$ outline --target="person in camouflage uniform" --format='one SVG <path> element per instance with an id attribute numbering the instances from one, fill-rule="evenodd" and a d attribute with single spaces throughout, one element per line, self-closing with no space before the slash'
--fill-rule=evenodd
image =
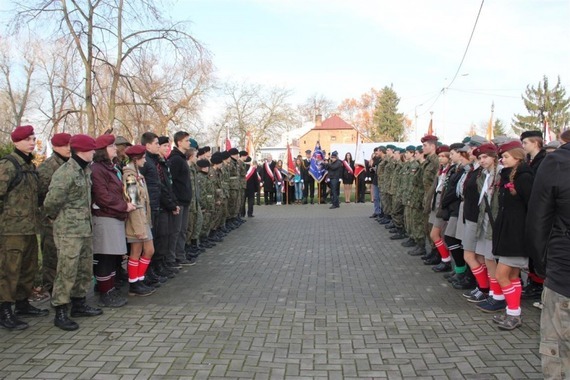
<path id="1" fill-rule="evenodd" d="M 223 215 L 222 220 L 222 225 L 228 226 L 231 231 L 239 226 L 235 223 L 230 219 L 230 201 L 231 203 L 230 194 L 230 171 L 229 167 L 231 160 L 230 155 L 228 151 L 223 151 L 225 152 L 221 152 L 223 163 L 220 168 L 221 170 L 221 189 L 223 190 L 225 198 L 224 202 L 222 204 Z"/>
<path id="2" fill-rule="evenodd" d="M 44 161 L 38 168 L 39 182 L 39 204 L 42 205 L 46 195 L 54 172 L 64 163 L 68 160 L 71 154 L 69 143 L 71 135 L 67 133 L 60 133 L 54 135 L 51 140 L 53 152 L 51 156 Z M 40 231 L 42 259 L 42 288 L 50 294 L 53 289 L 53 282 L 55 278 L 57 267 L 57 250 L 53 236 L 53 226 L 44 215 L 42 215 Z"/>
<path id="3" fill-rule="evenodd" d="M 240 180 L 240 171 L 241 161 L 239 161 L 239 152 L 237 148 L 233 148 L 228 151 L 230 155 L 230 160 L 229 160 L 227 168 L 229 172 L 229 194 L 228 209 L 229 219 L 231 223 L 235 224 L 239 224 L 237 217 L 239 213 L 240 201 L 239 194 L 241 185 Z"/>
<path id="4" fill-rule="evenodd" d="M 386 217 L 382 223 L 393 228 L 394 226 L 392 222 L 392 198 L 390 193 L 389 195 L 389 189 L 391 184 L 392 176 L 395 166 L 394 157 L 394 149 L 397 148 L 393 145 L 388 145 L 386 151 L 385 159 L 382 161 L 386 161 L 383 171 L 383 175 L 382 178 L 378 178 L 379 184 L 380 194 L 382 205 L 382 209 Z"/>
<path id="5" fill-rule="evenodd" d="M 397 148 L 394 152 L 393 168 L 390 182 L 388 190 L 388 194 L 390 194 L 392 204 L 391 209 L 392 223 L 394 227 L 389 230 L 394 235 L 389 238 L 392 240 L 400 240 L 405 238 L 404 223 L 404 208 L 402 202 L 401 193 L 402 177 L 404 168 L 404 162 L 402 161 L 405 150 Z"/>
<path id="6" fill-rule="evenodd" d="M 192 191 L 192 199 L 190 204 L 186 251 L 188 260 L 196 259 L 205 249 L 199 246 L 198 242 L 199 234 L 203 224 L 203 214 L 200 207 L 201 189 L 197 181 L 198 168 L 196 164 L 199 155 L 203 155 L 204 152 L 200 149 L 189 148 L 188 157 L 188 163 L 190 172 Z"/>
<path id="7" fill-rule="evenodd" d="M 207 236 L 215 225 L 215 219 L 213 218 L 215 210 L 215 191 L 214 182 L 208 175 L 211 165 L 209 161 L 204 159 L 197 162 L 198 169 L 197 178 L 201 194 L 199 206 L 203 215 L 203 223 L 201 231 L 201 236 Z"/>
<path id="8" fill-rule="evenodd" d="M 404 228 L 409 238 L 400 245 L 406 247 L 410 247 L 415 245 L 412 234 L 412 226 L 413 228 L 411 212 L 411 199 L 413 192 L 412 184 L 414 175 L 417 171 L 417 161 L 414 160 L 415 146 L 407 146 L 404 155 L 405 162 L 399 191 L 404 209 Z"/>
<path id="9" fill-rule="evenodd" d="M 51 301 L 56 310 L 54 325 L 64 330 L 70 331 L 78 329 L 79 325 L 67 316 L 67 305 L 71 302 L 71 317 L 102 315 L 101 309 L 90 307 L 85 301 L 87 292 L 92 282 L 93 274 L 91 197 L 91 185 L 89 164 L 92 160 L 95 148 L 95 140 L 88 135 L 76 135 L 71 138 L 70 143 L 73 153 L 71 159 L 62 165 L 53 175 L 44 204 L 44 211 L 46 216 L 53 221 L 54 238 L 58 253 L 58 264 Z"/>
<path id="10" fill-rule="evenodd" d="M 416 153 L 411 164 L 412 176 L 410 186 L 410 208 L 409 212 L 410 222 L 410 236 L 413 240 L 415 244 L 411 246 L 415 249 L 407 253 L 409 253 L 415 250 L 417 246 L 421 247 L 425 246 L 425 237 L 423 213 L 423 203 L 424 199 L 423 186 L 423 169 L 421 162 L 423 159 L 423 155 L 421 151 L 424 147 L 416 147 Z"/>
<path id="11" fill-rule="evenodd" d="M 247 220 L 241 218 L 245 217 L 245 208 L 247 183 L 246 176 L 249 165 L 244 162 L 248 159 L 248 151 L 242 150 L 239 154 L 239 158 L 238 162 L 240 165 L 240 198 L 239 207 L 238 220 L 243 223 Z"/>
<path id="12" fill-rule="evenodd" d="M 38 267 L 38 248 L 36 235 L 39 220 L 38 205 L 38 176 L 34 165 L 32 161 L 36 140 L 32 126 L 19 126 L 10 134 L 16 149 L 6 157 L 0 160 L 0 326 L 12 330 L 20 330 L 30 327 L 27 323 L 18 319 L 16 315 L 37 316 L 47 315 L 49 310 L 40 310 L 29 304 L 28 298 L 32 292 L 33 283 Z M 15 304 L 15 315 L 11 306 Z"/>

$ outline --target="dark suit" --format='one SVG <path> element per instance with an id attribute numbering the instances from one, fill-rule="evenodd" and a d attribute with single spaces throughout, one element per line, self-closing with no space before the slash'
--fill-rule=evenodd
<path id="1" fill-rule="evenodd" d="M 315 186 L 315 182 L 314 178 L 310 175 L 309 171 L 310 165 L 310 159 L 304 159 L 303 161 L 304 165 L 304 169 L 303 173 L 304 187 L 303 192 L 304 204 L 308 204 L 307 203 L 309 196 L 312 205 L 314 198 Z"/>

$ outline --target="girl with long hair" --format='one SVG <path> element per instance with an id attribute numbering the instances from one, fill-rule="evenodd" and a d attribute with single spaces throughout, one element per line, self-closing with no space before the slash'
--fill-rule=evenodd
<path id="1" fill-rule="evenodd" d="M 352 157 L 350 152 L 347 152 L 343 161 L 343 168 L 342 179 L 344 190 L 345 203 L 350 203 L 351 199 L 352 187 L 355 178 L 354 175 L 355 163 Z"/>
<path id="2" fill-rule="evenodd" d="M 303 161 L 300 157 L 297 157 L 295 161 L 295 173 L 293 178 L 295 189 L 295 204 L 301 204 L 303 199 L 304 180 L 303 179 L 302 173 L 304 173 L 305 169 Z"/>

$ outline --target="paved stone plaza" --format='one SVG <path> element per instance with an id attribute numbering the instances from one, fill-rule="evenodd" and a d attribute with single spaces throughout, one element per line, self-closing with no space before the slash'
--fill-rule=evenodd
<path id="1" fill-rule="evenodd" d="M 69 379 L 281 379 L 348 379 L 352 378 L 427 379 L 508 379 L 541 378 L 538 350 L 540 312 L 523 301 L 523 327 L 511 332 L 499 331 L 491 321 L 491 315 L 480 313 L 439 275 L 434 273 L 417 258 L 408 256 L 398 242 L 389 241 L 389 233 L 370 218 L 372 207 L 368 204 L 341 204 L 340 209 L 330 210 L 324 205 L 255 207 L 255 217 L 227 237 L 224 242 L 200 257 L 197 265 L 187 268 L 148 298 L 130 298 L 127 307 L 105 310 L 104 316 L 78 320 L 81 329 L 67 333 L 52 326 L 53 309 L 48 317 L 28 320 L 32 327 L 22 332 L 0 331 L 0 378 Z"/>

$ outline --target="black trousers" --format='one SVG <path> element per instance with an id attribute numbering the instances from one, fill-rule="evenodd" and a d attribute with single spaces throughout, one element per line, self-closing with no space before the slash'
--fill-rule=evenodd
<path id="1" fill-rule="evenodd" d="M 304 183 L 303 196 L 306 200 L 310 197 L 311 201 L 312 200 L 314 199 L 315 187 L 315 180 L 311 177 Z"/>
<path id="2" fill-rule="evenodd" d="M 340 185 L 340 183 L 339 179 L 335 178 L 331 178 L 330 180 L 331 196 L 332 205 L 335 206 L 339 206 Z"/>

